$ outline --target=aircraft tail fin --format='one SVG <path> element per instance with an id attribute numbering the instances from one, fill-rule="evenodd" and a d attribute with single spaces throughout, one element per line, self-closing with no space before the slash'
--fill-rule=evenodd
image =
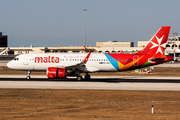
<path id="1" fill-rule="evenodd" d="M 156 55 L 164 55 L 164 53 L 168 37 L 169 33 L 171 27 L 169 26 L 162 26 L 158 31 L 150 40 L 145 47 L 145 48 L 138 53 L 136 54 L 144 54 L 153 55 L 151 54 Z"/>

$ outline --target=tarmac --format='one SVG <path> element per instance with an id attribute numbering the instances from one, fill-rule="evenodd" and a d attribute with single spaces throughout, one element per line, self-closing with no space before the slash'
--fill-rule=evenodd
<path id="1" fill-rule="evenodd" d="M 162 91 L 179 91 L 180 89 L 180 77 L 132 77 L 126 76 L 128 77 L 114 76 L 109 77 L 107 76 L 92 76 L 92 79 L 88 81 L 77 81 L 77 80 L 73 78 L 58 80 L 60 79 L 53 79 L 53 81 L 52 81 L 45 76 L 32 76 L 32 79 L 28 80 L 27 81 L 24 77 L 26 76 L 21 75 L 15 76 L 17 75 L 8 76 L 4 75 L 0 75 L 0 88 L 9 88 L 24 89 L 22 88 L 31 89 L 78 89 L 97 90 L 143 90 Z"/>

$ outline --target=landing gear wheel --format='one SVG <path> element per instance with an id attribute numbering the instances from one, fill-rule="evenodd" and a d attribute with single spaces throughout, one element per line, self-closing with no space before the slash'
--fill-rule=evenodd
<path id="1" fill-rule="evenodd" d="M 32 78 L 29 76 L 27 76 L 26 79 L 28 79 L 28 80 Z"/>
<path id="2" fill-rule="evenodd" d="M 77 80 L 79 81 L 83 80 L 83 77 L 81 76 L 77 76 Z"/>
<path id="3" fill-rule="evenodd" d="M 89 80 L 90 79 L 90 75 L 86 74 L 88 75 L 85 75 L 85 80 Z"/>

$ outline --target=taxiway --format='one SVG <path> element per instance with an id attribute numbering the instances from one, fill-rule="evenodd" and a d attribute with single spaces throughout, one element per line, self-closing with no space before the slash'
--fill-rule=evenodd
<path id="1" fill-rule="evenodd" d="M 180 89 L 180 77 L 135 77 L 109 76 L 92 76 L 92 79 L 88 81 L 77 81 L 77 80 L 73 78 L 58 80 L 60 79 L 49 79 L 45 76 L 32 76 L 32 79 L 28 80 L 25 79 L 25 76 L 20 75 L 18 76 L 14 76 L 16 75 L 11 76 L 1 75 L 0 78 L 0 88 L 18 88 L 23 89 L 21 88 L 34 89 L 80 89 L 99 90 L 151 90 L 170 91 L 179 91 Z"/>

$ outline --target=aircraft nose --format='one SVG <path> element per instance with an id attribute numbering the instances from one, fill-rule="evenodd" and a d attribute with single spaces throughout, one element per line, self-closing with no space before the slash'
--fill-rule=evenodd
<path id="1" fill-rule="evenodd" d="M 7 64 L 8 69 L 9 68 L 12 68 L 13 66 L 12 62 L 10 60 Z"/>

